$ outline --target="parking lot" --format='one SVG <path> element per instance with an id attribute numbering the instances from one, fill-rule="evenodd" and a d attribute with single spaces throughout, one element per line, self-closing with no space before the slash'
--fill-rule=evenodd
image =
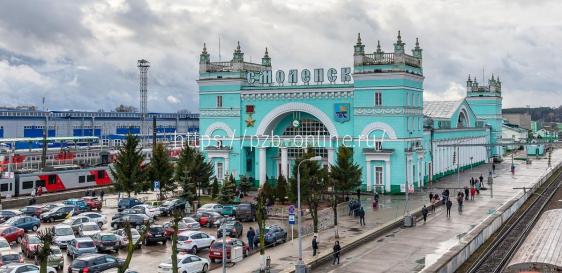
<path id="1" fill-rule="evenodd" d="M 166 244 L 157 243 L 148 245 L 136 250 L 131 261 L 130 268 L 137 270 L 139 272 L 157 272 L 159 264 L 171 258 L 171 248 L 172 244 L 169 239 Z M 116 202 L 116 196 L 106 195 L 106 201 L 104 206 L 100 213 L 105 214 L 107 218 L 107 222 L 101 230 L 109 232 L 114 230 L 110 225 L 111 221 L 111 217 L 117 213 Z M 250 226 L 257 230 L 257 222 L 242 222 L 243 226 L 243 234 L 240 239 L 247 242 L 245 235 Z M 199 230 L 216 237 L 217 233 L 217 228 L 200 227 L 202 228 Z M 157 218 L 155 224 L 163 224 L 171 220 L 171 217 L 166 217 L 162 216 Z M 125 248 L 116 253 L 109 253 L 115 256 L 122 258 L 126 258 L 127 252 Z M 65 263 L 63 272 L 67 272 L 68 267 L 71 263 L 72 259 L 64 254 Z M 60 221 L 53 223 L 41 223 L 40 231 L 60 223 Z M 201 257 L 208 258 L 209 253 L 208 249 L 199 250 L 197 255 Z M 220 262 L 215 263 L 211 263 L 210 270 L 223 266 Z M 284 223 L 280 220 L 268 220 L 267 225 Z M 13 244 L 12 250 L 20 252 L 21 248 L 19 244 Z M 150 198 L 155 195 L 146 195 L 142 198 Z M 26 262 L 33 263 L 33 260 L 25 258 Z M 63 248 L 63 254 L 67 253 Z M 52 202 L 56 204 L 61 202 Z"/>

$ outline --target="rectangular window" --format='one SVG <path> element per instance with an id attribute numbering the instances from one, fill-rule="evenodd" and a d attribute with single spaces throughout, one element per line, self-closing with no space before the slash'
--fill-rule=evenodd
<path id="1" fill-rule="evenodd" d="M 22 183 L 22 189 L 29 189 L 33 188 L 34 184 L 33 186 L 34 182 L 32 181 L 25 181 L 23 182 Z"/>
<path id="2" fill-rule="evenodd" d="M 375 166 L 375 184 L 378 185 L 383 185 L 383 168 L 381 166 L 377 166 L 376 168 Z"/>
<path id="3" fill-rule="evenodd" d="M 56 175 L 49 175 L 48 177 L 48 181 L 49 185 L 53 185 L 56 184 Z"/>
<path id="4" fill-rule="evenodd" d="M 376 92 L 375 95 L 375 106 L 379 106 L 382 105 L 382 93 L 378 92 Z"/>
<path id="5" fill-rule="evenodd" d="M 95 180 L 95 176 L 93 175 L 88 175 L 87 178 L 87 182 L 94 182 Z"/>
<path id="6" fill-rule="evenodd" d="M 375 144 L 375 149 L 379 151 L 382 150 L 382 142 L 380 141 L 376 141 Z"/>
<path id="7" fill-rule="evenodd" d="M 35 186 L 38 187 L 45 187 L 45 180 L 36 180 L 35 182 Z"/>
<path id="8" fill-rule="evenodd" d="M 7 191 L 9 190 L 8 185 L 10 184 L 6 183 L 3 183 L 5 184 L 1 184 L 0 187 L 0 191 L 5 192 L 3 191 Z"/>
<path id="9" fill-rule="evenodd" d="M 222 96 L 217 96 L 216 98 L 216 102 L 217 108 L 221 108 L 223 107 L 223 103 Z"/>
<path id="10" fill-rule="evenodd" d="M 98 170 L 98 178 L 101 179 L 105 178 L 105 171 L 103 170 Z"/>
<path id="11" fill-rule="evenodd" d="M 86 177 L 84 176 L 79 176 L 79 181 L 77 182 L 81 183 L 85 183 Z"/>
<path id="12" fill-rule="evenodd" d="M 216 173 L 217 179 L 222 180 L 223 178 L 223 163 L 219 162 L 216 165 Z"/>

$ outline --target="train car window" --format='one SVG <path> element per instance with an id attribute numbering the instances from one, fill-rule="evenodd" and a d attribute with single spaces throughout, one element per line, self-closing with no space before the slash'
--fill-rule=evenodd
<path id="1" fill-rule="evenodd" d="M 35 186 L 38 187 L 45 187 L 45 180 L 36 180 L 35 182 Z"/>
<path id="2" fill-rule="evenodd" d="M 87 177 L 87 181 L 90 182 L 94 182 L 95 180 L 95 176 L 93 175 L 88 175 Z"/>
<path id="3" fill-rule="evenodd" d="M 86 177 L 84 176 L 79 176 L 79 181 L 77 182 L 81 183 L 85 183 Z"/>
<path id="4" fill-rule="evenodd" d="M 56 184 L 56 175 L 49 175 L 48 177 L 48 181 L 49 185 L 50 185 Z"/>
<path id="5" fill-rule="evenodd" d="M 0 184 L 0 191 L 8 191 L 9 189 L 8 183 L 3 183 L 5 184 Z"/>
<path id="6" fill-rule="evenodd" d="M 103 170 L 98 170 L 98 179 L 102 179 L 105 178 L 105 171 Z"/>
<path id="7" fill-rule="evenodd" d="M 34 181 L 26 181 L 22 182 L 22 189 L 29 189 L 33 188 Z"/>

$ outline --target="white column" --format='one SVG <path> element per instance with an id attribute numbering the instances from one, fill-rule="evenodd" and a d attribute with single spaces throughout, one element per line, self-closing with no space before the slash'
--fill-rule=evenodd
<path id="1" fill-rule="evenodd" d="M 281 173 L 287 180 L 288 178 L 288 148 L 286 147 L 282 147 L 281 150 Z"/>
<path id="2" fill-rule="evenodd" d="M 327 148 L 328 166 L 329 170 L 331 167 L 331 165 L 335 164 L 335 158 L 334 154 L 335 154 L 334 150 L 336 150 L 332 147 L 328 147 L 330 148 Z"/>
<path id="3" fill-rule="evenodd" d="M 227 173 L 231 174 L 232 172 L 230 171 L 229 160 L 229 156 L 225 156 L 224 159 L 225 169 L 225 173 Z"/>
<path id="4" fill-rule="evenodd" d="M 267 179 L 266 172 L 266 148 L 264 147 L 260 147 L 258 148 L 259 154 L 259 176 L 260 186 L 264 184 L 265 183 Z"/>
<path id="5" fill-rule="evenodd" d="M 371 184 L 372 186 L 371 180 L 372 182 L 371 173 L 371 165 L 369 160 L 367 160 L 365 161 L 366 167 L 366 183 L 367 191 L 371 191 Z"/>
<path id="6" fill-rule="evenodd" d="M 390 192 L 391 190 L 391 168 L 390 160 L 385 160 L 385 170 L 384 170 L 386 178 L 385 179 L 385 191 Z"/>

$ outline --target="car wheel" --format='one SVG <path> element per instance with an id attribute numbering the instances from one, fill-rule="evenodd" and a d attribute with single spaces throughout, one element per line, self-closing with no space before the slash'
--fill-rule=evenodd
<path id="1" fill-rule="evenodd" d="M 191 251 L 194 256 L 197 252 L 198 251 L 197 246 L 193 246 Z"/>
<path id="2" fill-rule="evenodd" d="M 37 231 L 38 230 L 38 226 L 36 225 L 35 224 L 32 228 L 33 231 Z"/>
<path id="3" fill-rule="evenodd" d="M 55 221 L 53 217 L 50 217 L 49 220 L 49 222 L 53 223 Z"/>
<path id="4" fill-rule="evenodd" d="M 208 271 L 208 265 L 206 264 L 204 264 L 202 271 L 204 273 Z"/>
<path id="5" fill-rule="evenodd" d="M 103 227 L 103 223 L 102 222 L 98 222 L 98 225 L 100 229 Z"/>

